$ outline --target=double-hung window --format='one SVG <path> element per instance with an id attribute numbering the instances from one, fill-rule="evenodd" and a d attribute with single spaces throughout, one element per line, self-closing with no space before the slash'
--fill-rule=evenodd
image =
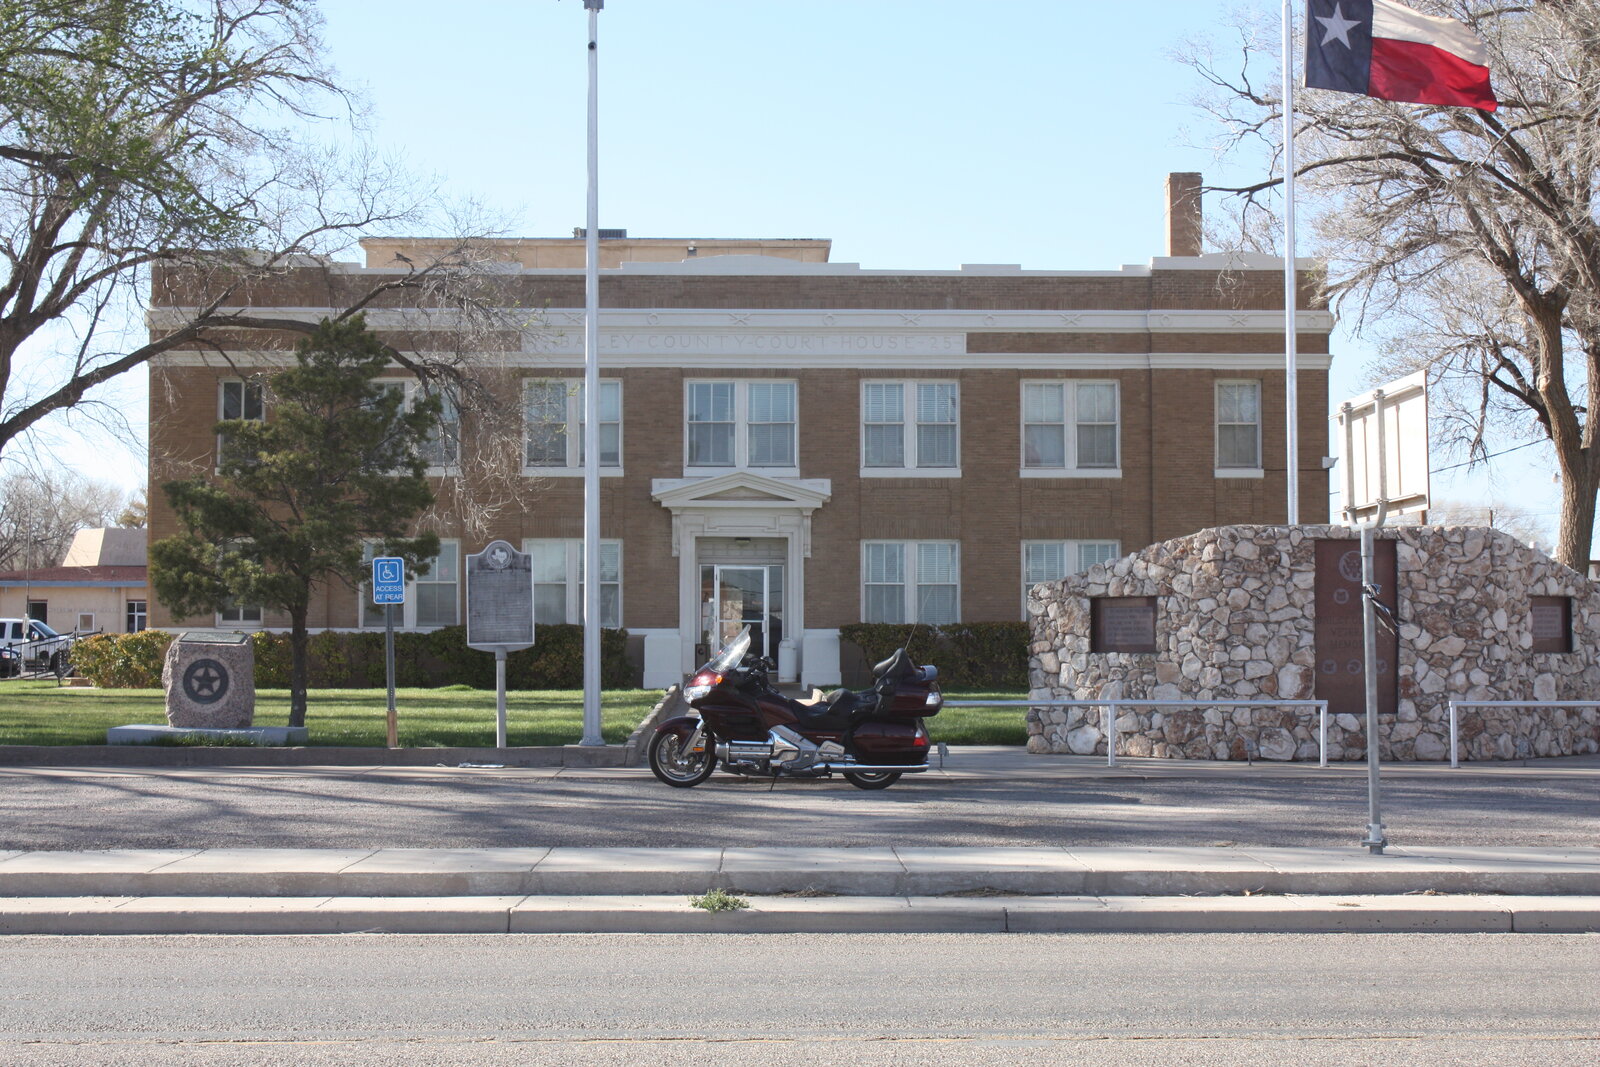
<path id="1" fill-rule="evenodd" d="M 691 381 L 686 384 L 685 407 L 685 467 L 689 473 L 714 473 L 720 470 L 748 468 L 790 476 L 797 475 L 797 383 L 780 380 L 742 380 L 738 381 Z"/>
<path id="2" fill-rule="evenodd" d="M 524 549 L 532 558 L 534 585 L 535 619 L 537 624 L 579 624 L 582 620 L 584 590 L 583 559 L 583 541 L 575 539 L 531 539 L 524 542 Z M 622 626 L 621 573 L 621 541 L 604 541 L 600 541 L 600 620 L 602 627 L 616 629 Z"/>
<path id="3" fill-rule="evenodd" d="M 896 623 L 919 622 L 934 625 L 950 624 L 959 621 L 959 551 L 957 542 L 939 541 L 917 542 L 863 541 L 863 621 L 870 623 Z"/>
<path id="4" fill-rule="evenodd" d="M 264 421 L 264 390 L 261 381 L 241 380 L 226 380 L 219 383 L 219 404 L 218 409 L 219 421 L 239 420 Z M 227 439 L 225 435 L 219 434 L 217 440 L 218 465 Z"/>
<path id="5" fill-rule="evenodd" d="M 862 383 L 862 476 L 959 476 L 959 392 L 957 383 L 933 381 L 867 381 Z"/>
<path id="6" fill-rule="evenodd" d="M 1037 583 L 1058 580 L 1072 574 L 1082 572 L 1094 565 L 1111 561 L 1119 555 L 1120 546 L 1117 541 L 1065 540 L 1041 541 L 1023 541 L 1022 550 L 1022 579 L 1023 617 L 1026 618 L 1026 600 L 1030 588 Z"/>
<path id="7" fill-rule="evenodd" d="M 1022 469 L 1025 476 L 1117 476 L 1120 472 L 1120 400 L 1117 382 L 1066 380 L 1022 383 Z"/>
<path id="8" fill-rule="evenodd" d="M 141 632 L 147 628 L 148 621 L 147 600 L 142 599 L 134 600 L 126 600 L 125 627 L 125 632 L 130 633 Z"/>
<path id="9" fill-rule="evenodd" d="M 526 381 L 524 387 L 524 472 L 551 475 L 581 475 L 584 466 L 585 388 L 581 379 L 539 379 Z M 618 474 L 621 470 L 622 389 L 620 380 L 601 380 L 599 394 L 599 465 L 603 474 Z"/>
<path id="10" fill-rule="evenodd" d="M 1259 477 L 1262 472 L 1261 419 L 1261 388 L 1259 380 L 1231 381 L 1224 380 L 1216 382 L 1216 477 Z"/>
<path id="11" fill-rule="evenodd" d="M 441 400 L 441 409 L 439 419 L 428 435 L 420 450 L 422 458 L 432 470 L 448 470 L 458 466 L 460 454 L 460 415 L 455 399 L 449 391 L 441 391 L 439 395 Z"/>
<path id="12" fill-rule="evenodd" d="M 457 625 L 460 621 L 460 546 L 457 540 L 442 540 L 438 555 L 428 560 L 428 573 L 420 576 L 408 567 L 405 603 L 396 607 L 395 617 L 396 625 L 407 628 L 434 628 Z M 385 605 L 373 605 L 370 582 L 363 582 L 359 591 L 361 627 L 382 628 L 385 624 Z M 365 546 L 364 555 L 369 562 L 377 552 L 377 545 L 370 543 Z"/>

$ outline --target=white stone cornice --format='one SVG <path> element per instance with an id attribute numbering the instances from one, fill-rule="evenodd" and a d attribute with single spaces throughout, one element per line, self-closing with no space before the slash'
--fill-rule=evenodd
<path id="1" fill-rule="evenodd" d="M 798 544 L 802 558 L 811 556 L 811 513 L 831 499 L 831 482 L 827 479 L 798 479 L 774 478 L 745 470 L 739 470 L 708 478 L 656 479 L 652 481 L 652 498 L 672 512 L 672 552 L 677 555 L 698 536 L 790 537 Z"/>

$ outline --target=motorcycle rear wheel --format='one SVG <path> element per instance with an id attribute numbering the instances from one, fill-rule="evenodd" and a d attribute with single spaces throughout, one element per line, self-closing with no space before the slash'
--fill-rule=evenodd
<path id="1" fill-rule="evenodd" d="M 864 790 L 878 790 L 885 789 L 903 777 L 901 772 L 847 772 L 843 775 L 852 785 Z"/>
<path id="2" fill-rule="evenodd" d="M 648 761 L 653 774 L 659 781 L 676 788 L 690 788 L 703 782 L 714 772 L 715 760 L 707 745 L 706 750 L 699 753 L 683 752 L 682 747 L 685 739 L 673 733 L 658 733 L 652 738 L 648 750 Z"/>

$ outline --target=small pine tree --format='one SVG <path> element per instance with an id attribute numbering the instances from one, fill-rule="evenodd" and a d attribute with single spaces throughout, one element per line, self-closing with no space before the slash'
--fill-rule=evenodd
<path id="1" fill-rule="evenodd" d="M 439 421 L 441 405 L 437 397 L 423 397 L 409 407 L 401 390 L 383 387 L 374 380 L 389 365 L 388 351 L 357 316 L 344 322 L 323 321 L 315 332 L 296 346 L 295 365 L 268 377 L 268 420 L 225 420 L 215 427 L 222 442 L 216 478 L 172 481 L 162 486 L 183 532 L 150 545 L 150 582 L 158 598 L 178 615 L 214 612 L 232 601 L 287 612 L 291 622 L 291 726 L 305 725 L 308 672 L 308 614 L 316 589 L 335 580 L 354 589 L 366 576 L 365 543 L 379 541 L 383 554 L 401 556 L 414 571 L 440 550 L 437 535 L 407 536 L 415 519 L 434 501 L 421 452 Z"/>

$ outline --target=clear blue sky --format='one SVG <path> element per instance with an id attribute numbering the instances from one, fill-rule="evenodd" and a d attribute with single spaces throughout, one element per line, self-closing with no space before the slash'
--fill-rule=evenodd
<path id="1" fill-rule="evenodd" d="M 1203 144 L 1212 131 L 1188 102 L 1197 78 L 1171 56 L 1186 38 L 1210 33 L 1226 38 L 1229 12 L 1247 6 L 1275 18 L 1280 0 L 1142 0 L 1114 3 L 1073 0 L 607 0 L 601 16 L 601 222 L 646 237 L 829 237 L 835 260 L 877 268 L 954 268 L 965 262 L 1017 263 L 1037 269 L 1105 269 L 1163 253 L 1163 181 L 1169 171 L 1199 170 L 1211 178 L 1254 178 L 1246 168 L 1224 173 Z M 376 110 L 376 139 L 442 180 L 450 195 L 479 199 L 505 215 L 518 235 L 565 235 L 584 221 L 585 13 L 580 0 L 390 0 L 324 0 L 328 51 L 343 80 L 364 88 Z M 1554 517 L 1557 499 L 1542 446 L 1499 461 L 1491 473 L 1435 479 L 1435 495 L 1479 502 L 1499 497 Z M 1341 333 L 1331 388 L 1335 402 L 1363 390 L 1370 351 Z"/>

